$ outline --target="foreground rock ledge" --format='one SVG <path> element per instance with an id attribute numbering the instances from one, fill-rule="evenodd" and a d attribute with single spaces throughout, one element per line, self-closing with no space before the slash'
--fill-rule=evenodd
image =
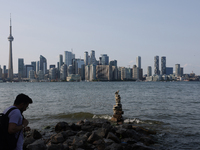
<path id="1" fill-rule="evenodd" d="M 86 120 L 77 122 L 76 124 L 73 123 L 69 124 L 66 122 L 60 122 L 56 124 L 54 132 L 42 133 L 42 134 L 36 130 L 32 130 L 26 137 L 24 143 L 23 149 L 26 150 L 154 150 L 153 147 L 157 140 L 156 139 L 155 132 L 150 130 L 145 129 L 141 127 L 135 126 L 132 124 L 112 125 L 108 120 L 100 119 L 96 119 L 91 121 Z"/>

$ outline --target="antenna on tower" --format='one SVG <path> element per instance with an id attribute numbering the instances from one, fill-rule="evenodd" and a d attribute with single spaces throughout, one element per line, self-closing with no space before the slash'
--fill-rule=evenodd
<path id="1" fill-rule="evenodd" d="M 10 27 L 11 25 L 11 12 L 10 14 Z"/>

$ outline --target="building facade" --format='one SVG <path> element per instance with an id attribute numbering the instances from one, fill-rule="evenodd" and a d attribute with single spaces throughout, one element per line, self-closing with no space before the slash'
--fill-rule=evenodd
<path id="1" fill-rule="evenodd" d="M 155 56 L 154 59 L 154 73 L 155 75 L 159 75 L 160 74 L 159 71 L 159 56 Z"/>
<path id="2" fill-rule="evenodd" d="M 166 57 L 164 56 L 162 57 L 161 58 L 161 75 L 167 74 L 166 73 Z"/>

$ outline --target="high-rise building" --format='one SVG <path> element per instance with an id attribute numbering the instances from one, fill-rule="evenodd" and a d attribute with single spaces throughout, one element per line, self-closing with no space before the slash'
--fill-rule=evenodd
<path id="1" fill-rule="evenodd" d="M 88 65 L 86 66 L 85 67 L 85 80 L 89 81 L 90 77 L 90 66 Z"/>
<path id="2" fill-rule="evenodd" d="M 67 65 L 65 64 L 63 64 L 60 69 L 60 79 L 66 81 L 67 73 Z"/>
<path id="3" fill-rule="evenodd" d="M 180 64 L 175 64 L 175 76 L 178 77 L 181 75 L 180 70 Z"/>
<path id="4" fill-rule="evenodd" d="M 90 77 L 89 81 L 92 81 L 96 79 L 96 65 L 92 64 L 90 66 Z"/>
<path id="5" fill-rule="evenodd" d="M 32 69 L 33 71 L 33 66 L 31 65 L 25 65 L 26 70 L 25 73 L 25 77 L 28 78 L 29 78 L 29 73 Z"/>
<path id="6" fill-rule="evenodd" d="M 142 57 L 138 56 L 136 58 L 136 65 L 140 70 L 141 68 L 141 58 Z"/>
<path id="7" fill-rule="evenodd" d="M 164 56 L 162 57 L 161 58 L 161 75 L 167 74 L 166 73 L 166 57 Z"/>
<path id="8" fill-rule="evenodd" d="M 182 66 L 180 69 L 180 76 L 183 76 L 184 72 L 184 70 Z"/>
<path id="9" fill-rule="evenodd" d="M 60 69 L 63 64 L 63 55 L 60 54 L 59 57 L 59 66 L 58 71 Z"/>
<path id="10" fill-rule="evenodd" d="M 44 74 L 44 76 L 47 72 L 47 61 L 45 57 L 41 55 L 40 56 L 40 61 L 39 66 L 39 70 L 42 70 Z"/>
<path id="11" fill-rule="evenodd" d="M 96 65 L 96 64 L 95 51 L 93 50 L 91 50 L 90 60 L 90 64 Z"/>
<path id="12" fill-rule="evenodd" d="M 55 80 L 56 78 L 56 68 L 54 67 L 52 68 L 50 68 L 49 71 L 49 77 L 51 80 Z"/>
<path id="13" fill-rule="evenodd" d="M 111 65 L 109 66 L 113 66 L 117 67 L 117 60 L 113 60 L 112 61 L 111 60 L 109 64 Z"/>
<path id="14" fill-rule="evenodd" d="M 135 65 L 133 65 L 133 67 L 132 72 L 133 70 L 132 74 L 132 78 L 136 80 L 139 79 L 139 68 Z"/>
<path id="15" fill-rule="evenodd" d="M 33 65 L 33 71 L 37 72 L 36 71 L 36 62 L 34 60 L 33 62 L 31 62 L 32 67 Z"/>
<path id="16" fill-rule="evenodd" d="M 84 60 L 85 66 L 88 65 L 88 52 L 86 50 L 84 53 Z"/>
<path id="17" fill-rule="evenodd" d="M 0 65 L 0 79 L 2 79 L 2 69 Z"/>
<path id="18" fill-rule="evenodd" d="M 166 67 L 166 75 L 174 74 L 173 73 L 173 67 Z"/>
<path id="19" fill-rule="evenodd" d="M 101 64 L 104 65 L 109 65 L 109 56 L 106 55 L 108 54 L 102 54 L 101 57 L 102 61 L 101 59 Z"/>
<path id="20" fill-rule="evenodd" d="M 8 70 L 8 74 L 7 78 L 10 80 L 14 79 L 13 78 L 13 67 L 12 52 L 12 42 L 14 39 L 14 37 L 12 35 L 12 30 L 11 21 L 11 17 L 10 19 L 10 34 L 8 38 L 9 44 L 9 57 Z"/>
<path id="21" fill-rule="evenodd" d="M 109 65 L 97 65 L 96 68 L 96 78 L 100 80 L 112 80 L 112 67 Z"/>
<path id="22" fill-rule="evenodd" d="M 20 79 L 24 77 L 23 74 L 24 70 L 23 72 L 24 66 L 24 59 L 23 58 L 19 58 L 18 61 L 18 78 Z"/>
<path id="23" fill-rule="evenodd" d="M 37 74 L 40 69 L 40 61 L 37 61 L 36 64 L 36 72 Z"/>
<path id="24" fill-rule="evenodd" d="M 71 53 L 73 52 L 65 51 L 64 54 L 64 62 L 67 66 L 68 67 L 70 65 L 72 65 L 72 60 L 75 59 L 75 54 Z"/>
<path id="25" fill-rule="evenodd" d="M 149 66 L 147 68 L 147 77 L 153 76 L 152 75 L 152 68 L 153 67 Z"/>
<path id="26" fill-rule="evenodd" d="M 159 56 L 155 56 L 154 59 L 154 73 L 155 75 L 159 75 L 160 74 L 159 71 Z"/>
<path id="27" fill-rule="evenodd" d="M 51 65 L 50 64 L 49 69 L 54 68 L 55 68 L 55 65 Z"/>

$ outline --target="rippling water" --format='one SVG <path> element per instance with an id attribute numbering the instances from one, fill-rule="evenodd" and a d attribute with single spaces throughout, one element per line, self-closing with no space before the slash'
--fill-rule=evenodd
<path id="1" fill-rule="evenodd" d="M 200 82 L 73 82 L 52 82 L 48 83 L 42 82 L 44 83 L 0 83 L 0 110 L 1 112 L 7 107 L 13 104 L 13 102 L 17 94 L 24 93 L 28 95 L 32 98 L 34 103 L 30 105 L 30 109 L 24 113 L 25 117 L 30 121 L 30 127 L 35 128 L 42 128 L 48 125 L 54 125 L 59 121 L 75 122 L 82 119 L 91 119 L 96 117 L 109 118 L 111 117 L 113 113 L 112 108 L 115 103 L 115 93 L 118 89 L 121 97 L 122 106 L 124 111 L 124 118 L 146 127 L 157 131 L 159 139 L 159 149 L 200 149 L 199 141 L 200 135 L 199 126 L 200 128 L 200 98 L 199 94 L 200 88 Z"/>

